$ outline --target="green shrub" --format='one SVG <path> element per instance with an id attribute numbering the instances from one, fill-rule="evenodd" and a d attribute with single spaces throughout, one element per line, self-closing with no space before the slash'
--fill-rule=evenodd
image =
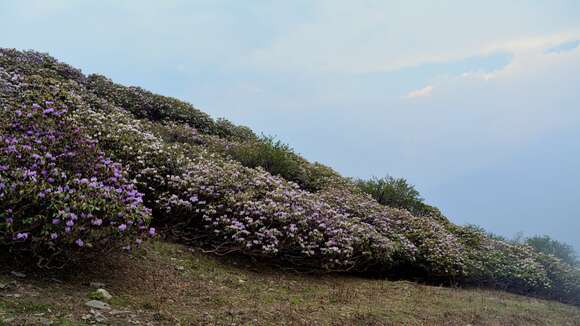
<path id="1" fill-rule="evenodd" d="M 318 162 L 310 163 L 304 160 L 304 165 L 307 177 L 307 180 L 304 186 L 305 189 L 314 192 L 319 191 L 336 183 L 344 183 L 346 180 L 339 174 L 331 168 L 325 165 Z"/>
<path id="2" fill-rule="evenodd" d="M 254 132 L 249 128 L 245 126 L 239 126 L 234 124 L 228 120 L 223 118 L 217 118 L 215 125 L 215 135 L 216 135 L 222 138 L 237 141 L 254 141 L 258 139 Z"/>
<path id="3" fill-rule="evenodd" d="M 187 124 L 203 133 L 212 134 L 216 133 L 216 124 L 207 114 L 196 109 L 190 104 L 168 97 L 157 95 L 137 87 L 127 87 L 113 83 L 113 82 L 105 77 L 98 75 L 89 75 L 87 83 L 87 87 L 97 95 L 107 100 L 117 106 L 129 111 L 139 118 L 146 118 L 153 121 L 181 122 Z"/>
<path id="4" fill-rule="evenodd" d="M 370 195 L 378 202 L 383 205 L 395 208 L 405 209 L 417 216 L 441 215 L 437 209 L 428 205 L 424 204 L 419 192 L 403 178 L 395 178 L 391 176 L 380 178 L 374 177 L 368 180 L 356 180 L 355 182 L 361 190 Z"/>
<path id="5" fill-rule="evenodd" d="M 253 168 L 260 167 L 274 175 L 280 176 L 289 181 L 291 181 L 303 186 L 307 183 L 307 175 L 305 170 L 302 166 L 297 156 L 288 145 L 270 136 L 262 136 L 256 141 L 240 143 L 231 147 L 227 152 L 232 158 L 247 167 Z"/>
<path id="6" fill-rule="evenodd" d="M 553 239 L 547 235 L 539 236 L 540 235 L 531 237 L 525 239 L 525 243 L 538 251 L 548 255 L 554 256 L 571 265 L 578 265 L 576 253 L 573 247 L 567 244 Z"/>

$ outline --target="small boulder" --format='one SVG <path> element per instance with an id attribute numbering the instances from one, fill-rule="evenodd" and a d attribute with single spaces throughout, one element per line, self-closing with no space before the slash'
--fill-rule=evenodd
<path id="1" fill-rule="evenodd" d="M 111 309 L 110 305 L 104 302 L 97 300 L 91 300 L 87 302 L 86 301 L 85 305 L 91 308 L 102 310 L 109 310 Z"/>
<path id="2" fill-rule="evenodd" d="M 100 288 L 95 291 L 95 294 L 100 297 L 100 299 L 107 300 L 105 301 L 111 300 L 113 296 L 106 290 L 102 288 Z"/>

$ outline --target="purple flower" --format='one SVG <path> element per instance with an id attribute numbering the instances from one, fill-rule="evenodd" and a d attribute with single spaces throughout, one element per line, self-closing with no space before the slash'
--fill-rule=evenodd
<path id="1" fill-rule="evenodd" d="M 52 240 L 56 240 L 58 238 L 58 234 L 56 233 L 51 233 L 50 237 Z"/>
<path id="2" fill-rule="evenodd" d="M 22 240 L 24 241 L 28 239 L 29 235 L 28 233 L 17 233 L 16 238 L 18 240 Z"/>
<path id="3" fill-rule="evenodd" d="M 153 237 L 154 236 L 156 235 L 156 229 L 152 227 L 150 228 L 149 229 L 148 234 Z"/>
<path id="4" fill-rule="evenodd" d="M 122 224 L 118 226 L 119 231 L 123 232 L 124 231 L 127 229 L 127 225 L 126 224 Z"/>
<path id="5" fill-rule="evenodd" d="M 52 222 L 53 225 L 57 225 L 60 224 L 61 220 L 60 222 L 60 219 L 53 219 Z"/>
<path id="6" fill-rule="evenodd" d="M 79 247 L 83 247 L 84 246 L 84 242 L 80 239 L 78 239 L 75 241 L 75 245 L 76 243 Z"/>

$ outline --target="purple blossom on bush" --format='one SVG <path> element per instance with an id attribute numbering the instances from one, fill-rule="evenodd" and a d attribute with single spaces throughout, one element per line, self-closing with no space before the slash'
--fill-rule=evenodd
<path id="1" fill-rule="evenodd" d="M 124 167 L 110 159 L 95 146 L 95 142 L 69 115 L 75 110 L 67 110 L 61 101 L 41 101 L 29 105 L 17 105 L 11 102 L 0 108 L 0 206 L 0 245 L 24 249 L 32 243 L 25 241 L 33 237 L 34 249 L 39 256 L 46 254 L 53 257 L 52 251 L 68 252 L 66 248 L 79 248 L 95 250 L 108 247 L 112 243 L 131 243 L 142 233 L 138 227 L 119 236 L 115 225 L 147 225 L 151 211 L 143 206 L 142 196 L 125 176 Z"/>
<path id="2" fill-rule="evenodd" d="M 17 240 L 27 240 L 29 236 L 29 234 L 24 232 L 25 233 L 17 233 L 16 237 L 14 238 Z"/>

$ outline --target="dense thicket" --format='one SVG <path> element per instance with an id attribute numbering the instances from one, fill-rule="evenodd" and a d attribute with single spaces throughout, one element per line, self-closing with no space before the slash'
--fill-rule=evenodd
<path id="1" fill-rule="evenodd" d="M 9 50 L 0 50 L 1 151 L 0 187 L 0 245 L 20 250 L 33 249 L 42 257 L 46 247 L 51 252 L 74 257 L 112 243 L 124 246 L 141 241 L 141 234 L 155 231 L 146 227 L 150 211 L 155 225 L 163 226 L 167 233 L 221 253 L 235 252 L 320 271 L 354 271 L 494 286 L 580 304 L 580 277 L 577 269 L 554 257 L 537 252 L 531 247 L 492 239 L 477 230 L 453 225 L 435 209 L 419 214 L 405 204 L 388 207 L 389 202 L 380 203 L 353 183 L 323 165 L 309 163 L 284 145 L 267 138 L 256 137 L 251 131 L 222 120 L 216 121 L 188 104 L 132 87 L 124 87 L 99 76 L 85 77 L 77 71 L 45 55 Z M 53 248 L 74 248 L 61 251 Z"/>
<path id="2" fill-rule="evenodd" d="M 115 245 L 128 247 L 141 241 L 140 237 L 147 233 L 147 225 L 150 219 L 150 211 L 142 203 L 142 195 L 133 183 L 126 178 L 128 171 L 120 164 L 110 159 L 84 131 L 83 127 L 70 118 L 76 108 L 74 94 L 61 89 L 57 80 L 26 74 L 21 69 L 7 70 L 3 65 L 0 74 L 2 78 L 2 91 L 0 114 L 0 244 L 15 252 L 28 251 L 39 258 L 39 265 L 48 266 L 61 262 L 59 258 L 64 257 L 70 259 L 83 248 L 89 248 L 93 251 L 101 251 Z M 36 63 L 37 55 L 21 56 L 17 53 L 9 53 L 21 59 L 21 63 Z"/>

